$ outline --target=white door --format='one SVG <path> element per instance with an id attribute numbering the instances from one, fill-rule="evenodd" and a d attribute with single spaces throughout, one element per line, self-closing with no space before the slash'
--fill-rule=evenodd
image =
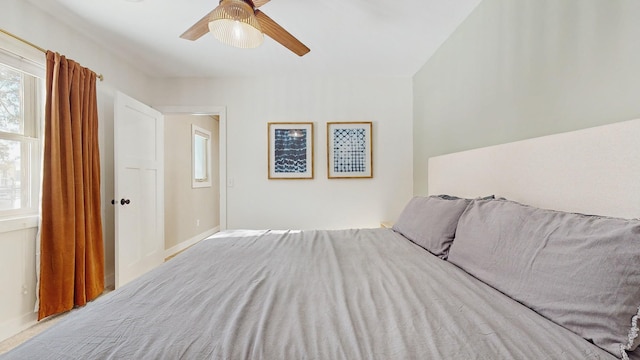
<path id="1" fill-rule="evenodd" d="M 115 287 L 119 287 L 141 275 L 162 263 L 164 259 L 164 179 L 163 166 L 164 134 L 163 117 L 161 113 L 117 91 L 115 98 L 114 128 L 115 218 Z"/>

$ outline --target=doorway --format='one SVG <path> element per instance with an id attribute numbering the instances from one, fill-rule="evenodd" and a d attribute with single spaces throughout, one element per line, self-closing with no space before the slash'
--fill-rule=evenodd
<path id="1" fill-rule="evenodd" d="M 170 257 L 214 233 L 226 229 L 226 112 L 224 107 L 177 107 L 158 107 L 165 118 L 165 258 Z M 193 125 L 211 132 L 211 186 L 192 186 L 192 129 Z"/>

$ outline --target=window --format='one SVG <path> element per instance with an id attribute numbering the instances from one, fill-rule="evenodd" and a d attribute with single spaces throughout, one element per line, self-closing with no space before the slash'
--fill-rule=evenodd
<path id="1" fill-rule="evenodd" d="M 43 87 L 42 80 L 32 75 L 0 62 L 0 216 L 8 216 L 37 213 L 39 188 L 40 165 L 40 127 L 42 115 L 42 101 Z"/>
<path id="2" fill-rule="evenodd" d="M 211 169 L 211 132 L 192 123 L 192 188 L 207 187 L 211 187 L 211 177 L 210 173 Z"/>

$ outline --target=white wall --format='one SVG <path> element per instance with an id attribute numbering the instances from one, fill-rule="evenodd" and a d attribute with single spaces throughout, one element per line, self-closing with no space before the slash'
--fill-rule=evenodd
<path id="1" fill-rule="evenodd" d="M 113 212 L 110 202 L 113 196 L 113 103 L 114 93 L 117 89 L 146 103 L 150 101 L 149 79 L 131 65 L 81 33 L 72 29 L 24 0 L 2 0 L 0 15 L 0 27 L 41 47 L 58 52 L 103 75 L 105 80 L 97 84 L 101 159 L 102 164 L 103 224 L 105 238 L 106 274 L 108 283 L 113 284 L 114 264 L 113 221 Z M 33 310 L 35 299 L 35 259 L 33 251 L 35 247 L 35 228 L 0 233 L 1 272 L 7 276 L 0 277 L 0 340 L 5 338 L 33 324 L 36 318 Z M 18 273 L 23 281 L 16 281 Z"/>
<path id="2" fill-rule="evenodd" d="M 292 228 L 297 229 L 367 227 L 378 227 L 381 220 L 395 220 L 412 193 L 412 98 L 411 79 L 393 78 L 266 78 L 205 79 L 163 79 L 155 82 L 154 104 L 160 106 L 214 106 L 219 105 L 227 107 L 227 177 L 232 186 L 227 188 L 227 228 Z M 314 136 L 315 148 L 315 178 L 311 180 L 267 180 L 267 122 L 315 122 Z M 374 179 L 327 179 L 326 160 L 326 123 L 332 121 L 373 121 Z"/>
<path id="3" fill-rule="evenodd" d="M 626 120 L 640 117 L 640 21 L 640 0 L 517 0 L 484 0 L 414 77 L 414 191 L 418 194 L 427 194 L 427 159 L 431 156 Z"/>
<path id="4" fill-rule="evenodd" d="M 227 172 L 234 185 L 228 189 L 228 228 L 322 228 L 377 227 L 382 220 L 394 220 L 410 197 L 412 185 L 412 79 L 386 78 L 271 78 L 249 79 L 173 79 L 151 80 L 127 60 L 112 53 L 101 45 L 23 0 L 2 0 L 0 27 L 45 48 L 54 50 L 104 75 L 105 81 L 98 84 L 103 200 L 103 223 L 104 227 L 107 283 L 113 283 L 114 270 L 113 213 L 110 202 L 113 197 L 113 102 L 115 90 L 119 90 L 145 103 L 163 106 L 227 106 L 228 136 Z M 32 311 L 35 299 L 35 229 L 30 225 L 25 229 L 17 229 L 0 234 L 1 270 L 3 274 L 21 274 L 19 279 L 13 275 L 0 277 L 0 340 L 9 336 L 34 323 L 36 317 Z M 267 125 L 268 121 L 311 121 L 315 123 L 315 179 L 307 181 L 267 181 Z M 374 125 L 374 179 L 328 180 L 326 176 L 326 125 L 327 121 L 372 121 Z"/>

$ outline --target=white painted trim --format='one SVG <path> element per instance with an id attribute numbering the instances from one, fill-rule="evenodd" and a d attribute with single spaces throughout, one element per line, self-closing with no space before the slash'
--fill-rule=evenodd
<path id="1" fill-rule="evenodd" d="M 0 341 L 3 341 L 37 324 L 37 312 L 32 312 L 6 321 L 0 324 Z"/>
<path id="2" fill-rule="evenodd" d="M 192 188 L 212 187 L 211 173 L 212 167 L 211 142 L 212 135 L 211 131 L 205 129 L 194 124 L 191 124 L 191 168 Z M 206 180 L 197 181 L 195 172 L 196 164 L 195 160 L 196 156 L 195 148 L 196 146 L 196 135 L 206 138 L 206 146 L 205 150 L 206 156 L 205 160 L 206 162 Z"/>
<path id="3" fill-rule="evenodd" d="M 29 216 L 6 218 L 0 219 L 0 233 L 22 230 L 33 228 L 37 228 L 39 224 L 39 219 L 38 215 L 27 215 Z"/>
<path id="4" fill-rule="evenodd" d="M 44 79 L 46 75 L 46 58 L 41 51 L 33 47 L 3 33 L 0 33 L 0 59 L 6 64 L 21 70 L 39 78 Z"/>
<path id="5" fill-rule="evenodd" d="M 219 168 L 220 184 L 219 188 L 220 204 L 220 230 L 227 230 L 227 131 L 226 106 L 156 106 L 153 107 L 165 115 L 170 114 L 212 115 L 219 115 Z"/>
<path id="6" fill-rule="evenodd" d="M 165 259 L 178 253 L 199 242 L 200 241 L 205 239 L 215 233 L 221 231 L 219 226 L 208 230 L 195 236 L 176 245 L 170 248 L 165 250 Z"/>
<path id="7" fill-rule="evenodd" d="M 115 273 L 111 273 L 109 274 L 105 274 L 105 288 L 115 288 Z"/>

